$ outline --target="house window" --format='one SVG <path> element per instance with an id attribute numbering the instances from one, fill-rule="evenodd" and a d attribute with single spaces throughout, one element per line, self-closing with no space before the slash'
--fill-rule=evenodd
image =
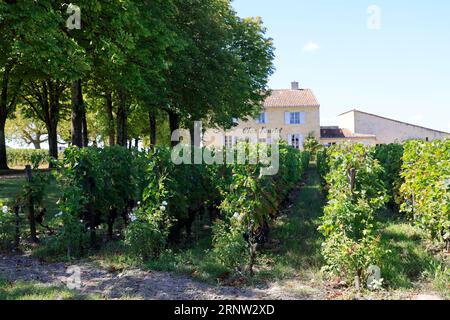
<path id="1" fill-rule="evenodd" d="M 225 136 L 225 147 L 228 148 L 232 148 L 233 146 L 233 137 L 229 136 Z"/>
<path id="2" fill-rule="evenodd" d="M 288 124 L 304 124 L 305 122 L 305 113 L 303 112 L 286 112 L 285 115 L 285 123 Z"/>
<path id="3" fill-rule="evenodd" d="M 268 120 L 267 113 L 262 113 L 256 118 L 256 122 L 262 124 L 267 124 L 268 122 Z"/>
<path id="4" fill-rule="evenodd" d="M 300 124 L 301 122 L 300 113 L 298 112 L 292 112 L 290 115 L 290 124 Z"/>

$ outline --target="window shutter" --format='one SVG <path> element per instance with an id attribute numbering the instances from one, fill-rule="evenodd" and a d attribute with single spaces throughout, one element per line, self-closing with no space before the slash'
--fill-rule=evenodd
<path id="1" fill-rule="evenodd" d="M 305 112 L 301 112 L 300 115 L 300 122 L 301 124 L 305 124 L 306 123 L 305 118 Z"/>
<path id="2" fill-rule="evenodd" d="M 292 146 L 292 134 L 288 134 L 288 141 L 287 141 L 289 146 Z"/>
<path id="3" fill-rule="evenodd" d="M 285 112 L 285 124 L 290 124 L 290 112 Z"/>
<path id="4" fill-rule="evenodd" d="M 300 149 L 303 149 L 304 140 L 304 136 L 300 134 L 298 135 L 299 139 L 299 143 Z"/>
<path id="5" fill-rule="evenodd" d="M 266 111 L 264 114 L 264 123 L 267 124 L 268 122 L 268 114 Z"/>

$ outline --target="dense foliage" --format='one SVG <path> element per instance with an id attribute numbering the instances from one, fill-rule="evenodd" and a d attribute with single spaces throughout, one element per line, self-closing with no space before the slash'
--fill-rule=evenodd
<path id="1" fill-rule="evenodd" d="M 78 147 L 101 144 L 125 146 L 145 140 L 155 146 L 157 137 L 166 142 L 171 132 L 181 126 L 193 128 L 193 121 L 205 121 L 211 126 L 231 127 L 233 118 L 245 118 L 257 114 L 266 95 L 268 78 L 272 72 L 273 46 L 260 18 L 239 18 L 228 0 L 154 0 L 150 1 L 120 0 L 80 0 L 71 5 L 47 0 L 34 1 L 0 1 L 0 8 L 0 95 L 0 169 L 8 169 L 5 138 L 7 123 L 14 121 L 22 137 L 18 137 L 17 132 L 7 135 L 39 147 L 44 140 L 49 144 L 49 155 L 56 159 L 58 143 L 62 139 Z"/>
<path id="2" fill-rule="evenodd" d="M 332 147 L 326 153 L 330 156 L 326 161 L 329 171 L 325 178 L 329 189 L 328 198 L 328 203 L 324 210 L 324 214 L 322 224 L 319 229 L 325 237 L 322 250 L 326 263 L 325 271 L 344 277 L 348 280 L 355 279 L 356 286 L 359 290 L 362 281 L 366 279 L 368 267 L 379 262 L 381 251 L 379 245 L 379 233 L 376 228 L 375 219 L 375 212 L 383 206 L 387 200 L 386 191 L 381 177 L 383 170 L 378 161 L 373 158 L 370 148 L 360 145 L 345 144 Z M 326 160 L 320 158 L 321 164 Z"/>
<path id="3" fill-rule="evenodd" d="M 262 244 L 267 240 L 269 220 L 276 215 L 282 202 L 304 173 L 309 163 L 309 154 L 300 152 L 284 144 L 280 144 L 280 171 L 274 176 L 260 174 L 265 164 L 254 164 L 247 161 L 241 164 L 211 165 L 206 164 L 196 165 L 176 165 L 171 161 L 169 149 L 158 149 L 148 154 L 147 171 L 149 182 L 143 193 L 143 200 L 139 207 L 133 214 L 134 220 L 128 228 L 127 241 L 144 260 L 156 257 L 168 242 L 178 242 L 184 236 L 190 237 L 192 224 L 196 218 L 207 213 L 214 224 L 213 231 L 213 253 L 220 263 L 231 269 L 243 269 L 244 262 L 249 263 L 251 274 L 258 245 Z M 260 145 L 241 144 L 241 148 L 246 151 L 249 158 L 259 150 L 266 152 L 267 146 Z M 230 150 L 216 150 L 212 153 L 222 153 L 223 158 L 231 156 Z M 191 155 L 197 151 L 193 147 Z M 236 156 L 236 150 L 231 152 Z M 203 152 L 202 148 L 197 150 Z"/>
<path id="4" fill-rule="evenodd" d="M 328 155 L 327 153 L 329 149 L 327 148 L 323 148 L 319 150 L 318 149 L 316 163 L 317 161 L 317 168 L 321 179 L 322 185 L 326 190 L 326 179 L 325 179 L 328 174 L 330 170 L 330 167 L 328 161 Z"/>
<path id="5" fill-rule="evenodd" d="M 401 190 L 401 195 L 404 201 L 401 207 L 402 211 L 408 213 L 421 228 L 425 230 L 431 239 L 450 242 L 450 139 L 441 141 L 437 140 L 432 142 L 416 141 L 410 141 L 405 144 L 405 150 L 401 175 L 404 180 Z"/>
<path id="6" fill-rule="evenodd" d="M 14 243 L 15 223 L 15 219 L 12 210 L 7 205 L 0 202 L 0 252 L 11 251 L 14 249 Z"/>
<path id="7" fill-rule="evenodd" d="M 400 174 L 402 166 L 402 159 L 404 150 L 403 145 L 399 144 L 389 144 L 385 145 L 380 145 L 375 147 L 373 151 L 375 159 L 377 159 L 381 165 L 384 169 L 384 171 L 381 176 L 381 177 L 385 184 L 386 189 L 390 198 L 390 204 L 397 207 L 401 204 L 400 193 L 400 188 L 403 182 Z"/>
<path id="8" fill-rule="evenodd" d="M 244 232 L 248 248 L 247 255 L 240 253 L 241 257 L 247 257 L 250 275 L 252 274 L 258 246 L 264 244 L 267 240 L 269 229 L 268 225 L 270 218 L 276 215 L 283 200 L 305 172 L 309 163 L 309 152 L 302 153 L 284 144 L 280 144 L 280 168 L 278 174 L 273 176 L 261 174 L 262 165 L 241 164 L 231 165 L 231 179 L 225 189 L 221 190 L 223 200 L 220 207 L 225 216 L 226 225 L 219 224 L 215 230 L 215 251 L 223 261 L 233 261 L 233 256 L 243 248 L 242 243 L 237 234 Z M 260 145 L 248 145 L 249 153 L 256 152 L 258 147 L 264 147 Z M 232 238 L 236 241 L 231 242 Z"/>
<path id="9" fill-rule="evenodd" d="M 83 244 L 81 240 L 86 237 L 84 233 L 89 232 L 91 246 L 95 246 L 97 229 L 106 226 L 108 238 L 112 238 L 114 234 L 114 227 L 117 220 L 124 224 L 128 222 L 128 214 L 136 204 L 141 197 L 144 182 L 142 173 L 145 169 L 143 155 L 136 151 L 129 151 L 125 148 L 117 146 L 102 149 L 98 148 L 79 148 L 75 147 L 67 149 L 63 160 L 60 164 L 57 176 L 63 195 L 59 204 L 61 211 L 60 218 L 64 224 L 64 229 L 58 242 L 64 243 L 68 251 L 74 254 L 80 254 Z"/>

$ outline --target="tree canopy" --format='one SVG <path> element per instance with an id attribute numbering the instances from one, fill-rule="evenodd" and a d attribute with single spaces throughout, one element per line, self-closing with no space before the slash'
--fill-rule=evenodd
<path id="1" fill-rule="evenodd" d="M 91 144 L 130 145 L 130 141 L 144 141 L 150 144 L 169 142 L 170 132 L 180 126 L 190 128 L 194 121 L 203 121 L 209 126 L 231 127 L 233 118 L 243 118 L 255 115 L 260 110 L 267 91 L 268 78 L 273 70 L 274 49 L 260 18 L 239 18 L 228 0 L 112 0 L 81 0 L 76 2 L 80 15 L 75 28 L 68 28 L 66 21 L 71 22 L 73 8 L 64 3 L 44 0 L 40 1 L 0 1 L 0 89 L 0 169 L 7 169 L 5 130 L 7 122 L 14 122 L 16 127 L 24 129 L 25 142 L 39 145 L 40 136 L 48 140 L 50 156 L 57 157 L 58 138 L 81 147 Z M 70 135 L 67 126 L 68 120 L 71 124 Z"/>

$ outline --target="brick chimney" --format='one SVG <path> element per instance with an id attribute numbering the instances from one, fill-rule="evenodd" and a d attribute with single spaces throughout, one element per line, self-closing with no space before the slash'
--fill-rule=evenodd
<path id="1" fill-rule="evenodd" d="M 291 83 L 291 89 L 294 90 L 299 90 L 299 83 L 295 81 Z"/>

